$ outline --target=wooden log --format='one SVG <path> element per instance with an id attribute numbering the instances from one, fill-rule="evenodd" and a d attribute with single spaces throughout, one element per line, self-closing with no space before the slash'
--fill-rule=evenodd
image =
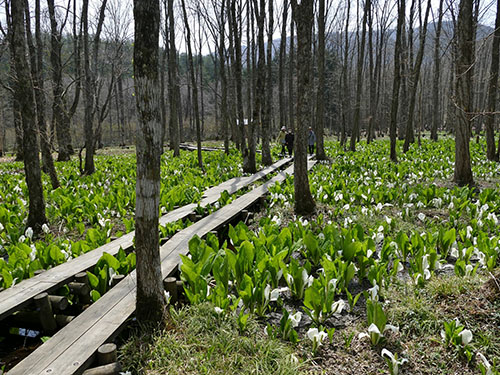
<path id="1" fill-rule="evenodd" d="M 177 302 L 178 298 L 177 287 L 176 278 L 174 277 L 167 277 L 163 282 L 165 290 L 170 294 L 170 303 L 173 304 Z"/>
<path id="2" fill-rule="evenodd" d="M 89 295 L 90 291 L 90 289 L 89 285 L 82 283 L 74 282 L 72 282 L 68 284 L 68 286 L 72 292 L 76 295 L 80 296 L 84 296 Z"/>
<path id="3" fill-rule="evenodd" d="M 88 278 L 88 276 L 86 272 L 80 272 L 75 275 L 75 281 L 78 283 L 84 284 L 88 287 L 87 288 L 83 287 L 80 288 L 82 288 L 81 292 L 73 292 L 78 295 L 79 295 L 79 299 L 82 304 L 89 304 L 91 303 L 90 290 L 91 290 L 90 285 Z M 69 286 L 70 288 L 71 290 L 71 286 Z"/>
<path id="4" fill-rule="evenodd" d="M 85 370 L 82 375 L 117 375 L 122 369 L 121 365 L 117 362 L 112 363 L 104 365 L 89 369 Z"/>
<path id="5" fill-rule="evenodd" d="M 119 283 L 119 282 L 125 278 L 125 275 L 121 275 L 115 274 L 111 280 L 111 287 L 113 287 Z"/>
<path id="6" fill-rule="evenodd" d="M 98 363 L 100 366 L 116 362 L 117 360 L 117 349 L 116 344 L 112 343 L 109 343 L 102 345 L 98 348 L 97 353 L 97 359 Z"/>
<path id="7" fill-rule="evenodd" d="M 49 295 L 49 299 L 53 310 L 57 310 L 62 311 L 64 310 L 68 307 L 69 303 L 66 297 L 62 296 Z"/>
<path id="8" fill-rule="evenodd" d="M 56 318 L 56 322 L 58 326 L 58 327 L 62 328 L 63 327 L 70 323 L 75 317 L 76 316 L 71 316 L 59 314 L 54 318 Z"/>
<path id="9" fill-rule="evenodd" d="M 48 294 L 45 292 L 34 297 L 35 304 L 39 310 L 39 319 L 42 327 L 44 331 L 49 332 L 53 332 L 57 329 L 57 325 L 52 309 Z"/>

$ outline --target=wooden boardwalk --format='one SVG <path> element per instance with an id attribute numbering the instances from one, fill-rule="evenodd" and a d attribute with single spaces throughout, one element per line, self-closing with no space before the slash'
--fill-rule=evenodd
<path id="1" fill-rule="evenodd" d="M 135 310 L 135 303 L 136 275 L 134 271 L 65 327 L 58 332 L 44 344 L 10 371 L 9 375 L 81 374 L 90 364 L 98 347 L 114 338 Z M 188 242 L 194 235 L 203 236 L 225 224 L 254 203 L 267 192 L 270 186 L 285 179 L 287 175 L 293 173 L 293 164 L 265 183 L 247 193 L 215 212 L 176 234 L 159 249 L 162 262 L 162 271 L 164 278 L 173 272 L 179 261 L 179 254 L 188 254 Z M 308 169 L 313 166 L 315 162 L 309 162 Z"/>
<path id="2" fill-rule="evenodd" d="M 23 308 L 29 304 L 35 296 L 41 293 L 53 291 L 71 281 L 75 274 L 88 270 L 93 267 L 105 252 L 116 255 L 121 248 L 125 250 L 132 248 L 135 230 L 113 241 L 60 265 L 31 278 L 24 280 L 12 287 L 0 292 L 0 320 Z M 205 191 L 202 200 L 197 204 L 193 203 L 174 210 L 160 218 L 160 226 L 185 218 L 194 213 L 197 206 L 206 207 L 216 202 L 225 189 L 230 195 L 259 180 L 278 169 L 291 160 L 286 157 L 252 175 L 233 178 Z"/>

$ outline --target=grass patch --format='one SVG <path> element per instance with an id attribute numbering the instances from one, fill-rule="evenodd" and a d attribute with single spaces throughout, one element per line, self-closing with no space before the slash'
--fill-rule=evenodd
<path id="1" fill-rule="evenodd" d="M 236 317 L 229 315 L 218 315 L 210 304 L 202 304 L 197 306 L 184 307 L 178 310 L 172 310 L 170 329 L 151 335 L 142 334 L 138 332 L 122 347 L 120 356 L 125 370 L 130 371 L 134 374 L 242 374 L 275 374 L 290 375 L 299 373 L 299 365 L 293 364 L 290 359 L 294 349 L 285 343 L 268 338 L 264 333 L 262 328 L 254 321 L 250 321 L 246 333 L 239 333 Z"/>

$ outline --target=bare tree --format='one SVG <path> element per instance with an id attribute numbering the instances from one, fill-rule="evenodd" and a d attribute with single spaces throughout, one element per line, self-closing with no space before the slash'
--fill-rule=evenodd
<path id="1" fill-rule="evenodd" d="M 434 54 L 434 73 L 432 90 L 432 95 L 433 99 L 432 103 L 433 107 L 433 111 L 431 131 L 431 139 L 437 142 L 438 138 L 438 127 L 442 117 L 441 114 L 441 110 L 439 94 L 439 90 L 441 75 L 441 59 L 440 46 L 442 25 L 443 15 L 443 4 L 444 0 L 440 0 L 438 10 L 438 19 L 436 27 L 435 35 Z"/>
<path id="2" fill-rule="evenodd" d="M 11 49 L 17 81 L 15 85 L 15 96 L 20 106 L 23 131 L 23 144 L 24 166 L 29 197 L 29 210 L 27 223 L 27 227 L 31 227 L 35 234 L 39 233 L 43 224 L 47 222 L 45 214 L 45 204 L 43 194 L 43 188 L 41 178 L 41 172 L 39 156 L 39 151 L 36 134 L 36 116 L 34 103 L 33 84 L 31 80 L 29 64 L 26 60 L 26 52 L 25 21 L 24 17 L 25 11 L 25 1 L 12 1 L 11 5 L 12 9 L 11 30 Z"/>
<path id="3" fill-rule="evenodd" d="M 160 17 L 159 0 L 134 0 L 135 39 L 134 44 L 134 77 L 138 120 L 137 143 L 137 162 L 135 244 L 137 259 L 137 287 L 136 312 L 138 320 L 142 323 L 149 323 L 158 324 L 162 322 L 166 314 L 159 248 L 159 234 L 160 160 L 162 149 L 161 141 L 164 130 L 161 124 L 159 81 L 158 73 L 159 37 L 159 29 Z"/>
<path id="4" fill-rule="evenodd" d="M 315 203 L 310 191 L 307 163 L 307 134 L 309 125 L 311 121 L 311 109 L 310 100 L 312 91 L 311 74 L 311 58 L 313 11 L 313 0 L 302 0 L 299 5 L 296 0 L 291 0 L 292 15 L 297 27 L 297 108 L 298 120 L 296 123 L 295 140 L 294 174 L 295 208 L 295 212 L 300 215 L 307 215 L 315 212 Z"/>
<path id="5" fill-rule="evenodd" d="M 401 76 L 401 51 L 403 27 L 405 16 L 405 0 L 398 0 L 398 16 L 394 57 L 394 74 L 391 105 L 390 120 L 390 159 L 395 162 L 397 161 L 396 145 L 397 137 L 396 130 L 397 132 L 397 118 L 399 99 L 399 95 Z"/>
<path id="6" fill-rule="evenodd" d="M 203 163 L 201 149 L 201 130 L 199 108 L 198 103 L 198 88 L 196 80 L 191 44 L 191 33 L 185 4 L 185 0 L 182 0 L 182 8 L 184 21 L 186 32 L 186 42 L 188 50 L 188 63 L 190 72 L 191 86 L 193 98 L 193 108 L 195 120 L 196 132 L 197 148 L 198 164 L 200 168 L 203 168 Z"/>
<path id="7" fill-rule="evenodd" d="M 355 101 L 354 116 L 353 127 L 351 135 L 350 144 L 350 150 L 355 151 L 356 143 L 359 137 L 360 118 L 361 104 L 361 98 L 363 83 L 363 75 L 364 57 L 366 34 L 367 15 L 369 12 L 371 0 L 365 0 L 365 4 L 364 9 L 362 22 L 361 39 L 360 43 L 358 46 L 357 77 L 356 96 Z"/>
<path id="8" fill-rule="evenodd" d="M 98 21 L 95 33 L 92 42 L 92 52 L 90 49 L 88 13 L 89 0 L 83 0 L 82 9 L 83 39 L 84 63 L 84 120 L 85 142 L 85 149 L 86 149 L 84 174 L 89 175 L 95 172 L 94 157 L 98 132 L 94 131 L 94 119 L 96 104 L 96 74 L 100 41 L 100 36 L 104 22 L 107 0 L 103 0 L 100 7 Z"/>
<path id="9" fill-rule="evenodd" d="M 423 22 L 420 26 L 420 41 L 419 48 L 414 66 L 412 67 L 409 81 L 410 85 L 410 99 L 408 111 L 408 115 L 405 140 L 403 147 L 403 152 L 408 152 L 410 143 L 414 141 L 414 124 L 413 126 L 418 84 L 420 78 L 421 66 L 424 54 L 425 43 L 427 32 L 427 22 L 432 0 L 428 0 L 425 14 Z"/>
<path id="10" fill-rule="evenodd" d="M 486 132 L 487 154 L 488 160 L 492 160 L 499 161 L 499 154 L 495 149 L 494 120 L 495 117 L 493 113 L 496 108 L 498 84 L 499 62 L 500 34 L 500 0 L 497 0 L 497 9 L 495 25 L 495 30 L 493 36 L 490 71 L 488 86 L 487 107 L 486 111 L 490 112 L 486 117 L 485 122 Z"/>
<path id="11" fill-rule="evenodd" d="M 31 72 L 34 89 L 34 95 L 36 107 L 36 116 L 40 139 L 40 143 L 42 154 L 43 168 L 49 175 L 51 182 L 52 188 L 55 189 L 59 187 L 59 183 L 52 156 L 51 151 L 45 118 L 45 107 L 46 103 L 44 90 L 43 69 L 43 46 L 40 23 L 40 0 L 36 0 L 35 5 L 35 26 L 36 48 L 34 43 L 31 31 L 30 14 L 27 0 L 26 1 L 25 9 L 26 15 L 26 34 L 31 66 Z"/>
<path id="12" fill-rule="evenodd" d="M 286 116 L 287 112 L 286 110 L 284 88 L 285 87 L 284 80 L 285 67 L 286 45 L 286 29 L 288 14 L 288 2 L 284 1 L 283 4 L 283 11 L 282 16 L 280 48 L 279 56 L 279 60 L 278 85 L 279 104 L 280 112 L 280 128 L 287 125 L 287 121 Z"/>
<path id="13" fill-rule="evenodd" d="M 319 0 L 318 14 L 317 18 L 318 22 L 318 45 L 317 54 L 318 76 L 317 95 L 316 122 L 315 131 L 317 139 L 316 159 L 321 160 L 326 159 L 324 148 L 324 138 L 325 110 L 325 93 L 326 89 L 325 84 L 325 20 L 326 16 L 325 7 L 325 0 Z"/>
<path id="14" fill-rule="evenodd" d="M 471 167 L 470 151 L 469 146 L 471 130 L 472 94 L 472 83 L 474 56 L 474 48 L 475 38 L 473 20 L 473 0 L 460 0 L 456 34 L 456 57 L 455 72 L 456 76 L 455 91 L 455 99 L 457 108 L 456 112 L 455 141 L 455 161 L 454 180 L 459 186 L 470 185 L 474 183 Z"/>

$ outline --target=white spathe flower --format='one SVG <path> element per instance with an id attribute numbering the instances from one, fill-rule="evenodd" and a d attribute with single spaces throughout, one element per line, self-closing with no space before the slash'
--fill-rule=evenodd
<path id="1" fill-rule="evenodd" d="M 47 224 L 45 222 L 42 226 L 42 228 L 41 228 L 43 232 L 47 234 L 47 232 L 48 234 L 50 230 Z"/>
<path id="2" fill-rule="evenodd" d="M 4 225 L 3 227 L 2 223 L 0 223 L 0 232 L 4 230 Z"/>
<path id="3" fill-rule="evenodd" d="M 370 295 L 370 299 L 373 301 L 378 300 L 378 296 L 379 288 L 378 284 L 375 284 L 373 287 L 368 289 L 368 291 Z"/>
<path id="4" fill-rule="evenodd" d="M 300 322 L 302 317 L 302 313 L 300 311 L 298 312 L 294 313 L 296 314 L 289 315 L 289 318 L 291 322 L 292 328 L 294 328 L 298 326 Z"/>
<path id="5" fill-rule="evenodd" d="M 471 226 L 467 226 L 466 229 L 466 238 L 469 239 L 470 239 L 472 235 L 473 229 Z"/>
<path id="6" fill-rule="evenodd" d="M 287 356 L 288 362 L 293 364 L 297 364 L 299 363 L 299 359 L 293 354 L 289 354 L 291 355 Z"/>
<path id="7" fill-rule="evenodd" d="M 220 315 L 224 310 L 217 306 L 215 306 L 214 309 L 217 314 Z"/>
<path id="8" fill-rule="evenodd" d="M 493 375 L 492 368 L 491 370 L 491 365 L 484 355 L 482 353 L 478 352 L 477 352 L 476 356 L 481 360 L 483 366 L 486 371 L 486 374 L 484 375 Z"/>
<path id="9" fill-rule="evenodd" d="M 280 294 L 280 290 L 278 289 L 273 289 L 271 292 L 270 297 L 270 301 L 272 302 L 277 301 L 278 297 L 279 299 Z"/>
<path id="10" fill-rule="evenodd" d="M 18 242 L 22 243 L 25 242 L 26 239 L 25 235 L 21 235 L 18 240 Z"/>
<path id="11" fill-rule="evenodd" d="M 424 213 L 420 212 L 417 216 L 419 220 L 424 221 L 426 217 Z"/>
<path id="12" fill-rule="evenodd" d="M 294 279 L 292 275 L 288 273 L 286 276 L 286 280 L 288 284 L 292 284 L 294 281 Z"/>
<path id="13" fill-rule="evenodd" d="M 408 360 L 404 358 L 399 360 L 388 350 L 384 348 L 381 353 L 382 357 L 386 357 L 387 358 L 391 361 L 392 365 L 392 375 L 398 375 L 399 373 L 399 366 L 403 365 L 404 363 L 408 362 Z"/>
<path id="14" fill-rule="evenodd" d="M 373 323 L 371 324 L 370 325 L 368 329 L 368 333 L 371 334 L 376 334 L 380 335 L 381 333 L 378 327 Z"/>
<path id="15" fill-rule="evenodd" d="M 465 268 L 465 274 L 467 275 L 471 275 L 472 272 L 474 268 L 471 264 L 467 264 Z"/>
<path id="16" fill-rule="evenodd" d="M 332 313 L 336 313 L 340 314 L 342 312 L 346 305 L 344 300 L 340 299 L 332 304 L 331 309 Z"/>
<path id="17" fill-rule="evenodd" d="M 28 227 L 25 232 L 25 236 L 31 240 L 33 236 L 33 229 L 30 227 Z"/>
<path id="18" fill-rule="evenodd" d="M 318 329 L 316 328 L 310 328 L 307 333 L 308 338 L 315 343 L 316 343 L 319 345 L 321 345 L 322 341 L 329 335 L 323 331 L 318 331 Z"/>
<path id="19" fill-rule="evenodd" d="M 389 324 L 386 324 L 386 326 L 384 328 L 384 332 L 388 330 L 389 330 L 394 333 L 399 333 L 399 327 Z"/>
<path id="20" fill-rule="evenodd" d="M 471 331 L 467 329 L 465 329 L 459 333 L 460 338 L 461 337 L 463 346 L 464 345 L 467 345 L 472 341 L 473 335 Z"/>

